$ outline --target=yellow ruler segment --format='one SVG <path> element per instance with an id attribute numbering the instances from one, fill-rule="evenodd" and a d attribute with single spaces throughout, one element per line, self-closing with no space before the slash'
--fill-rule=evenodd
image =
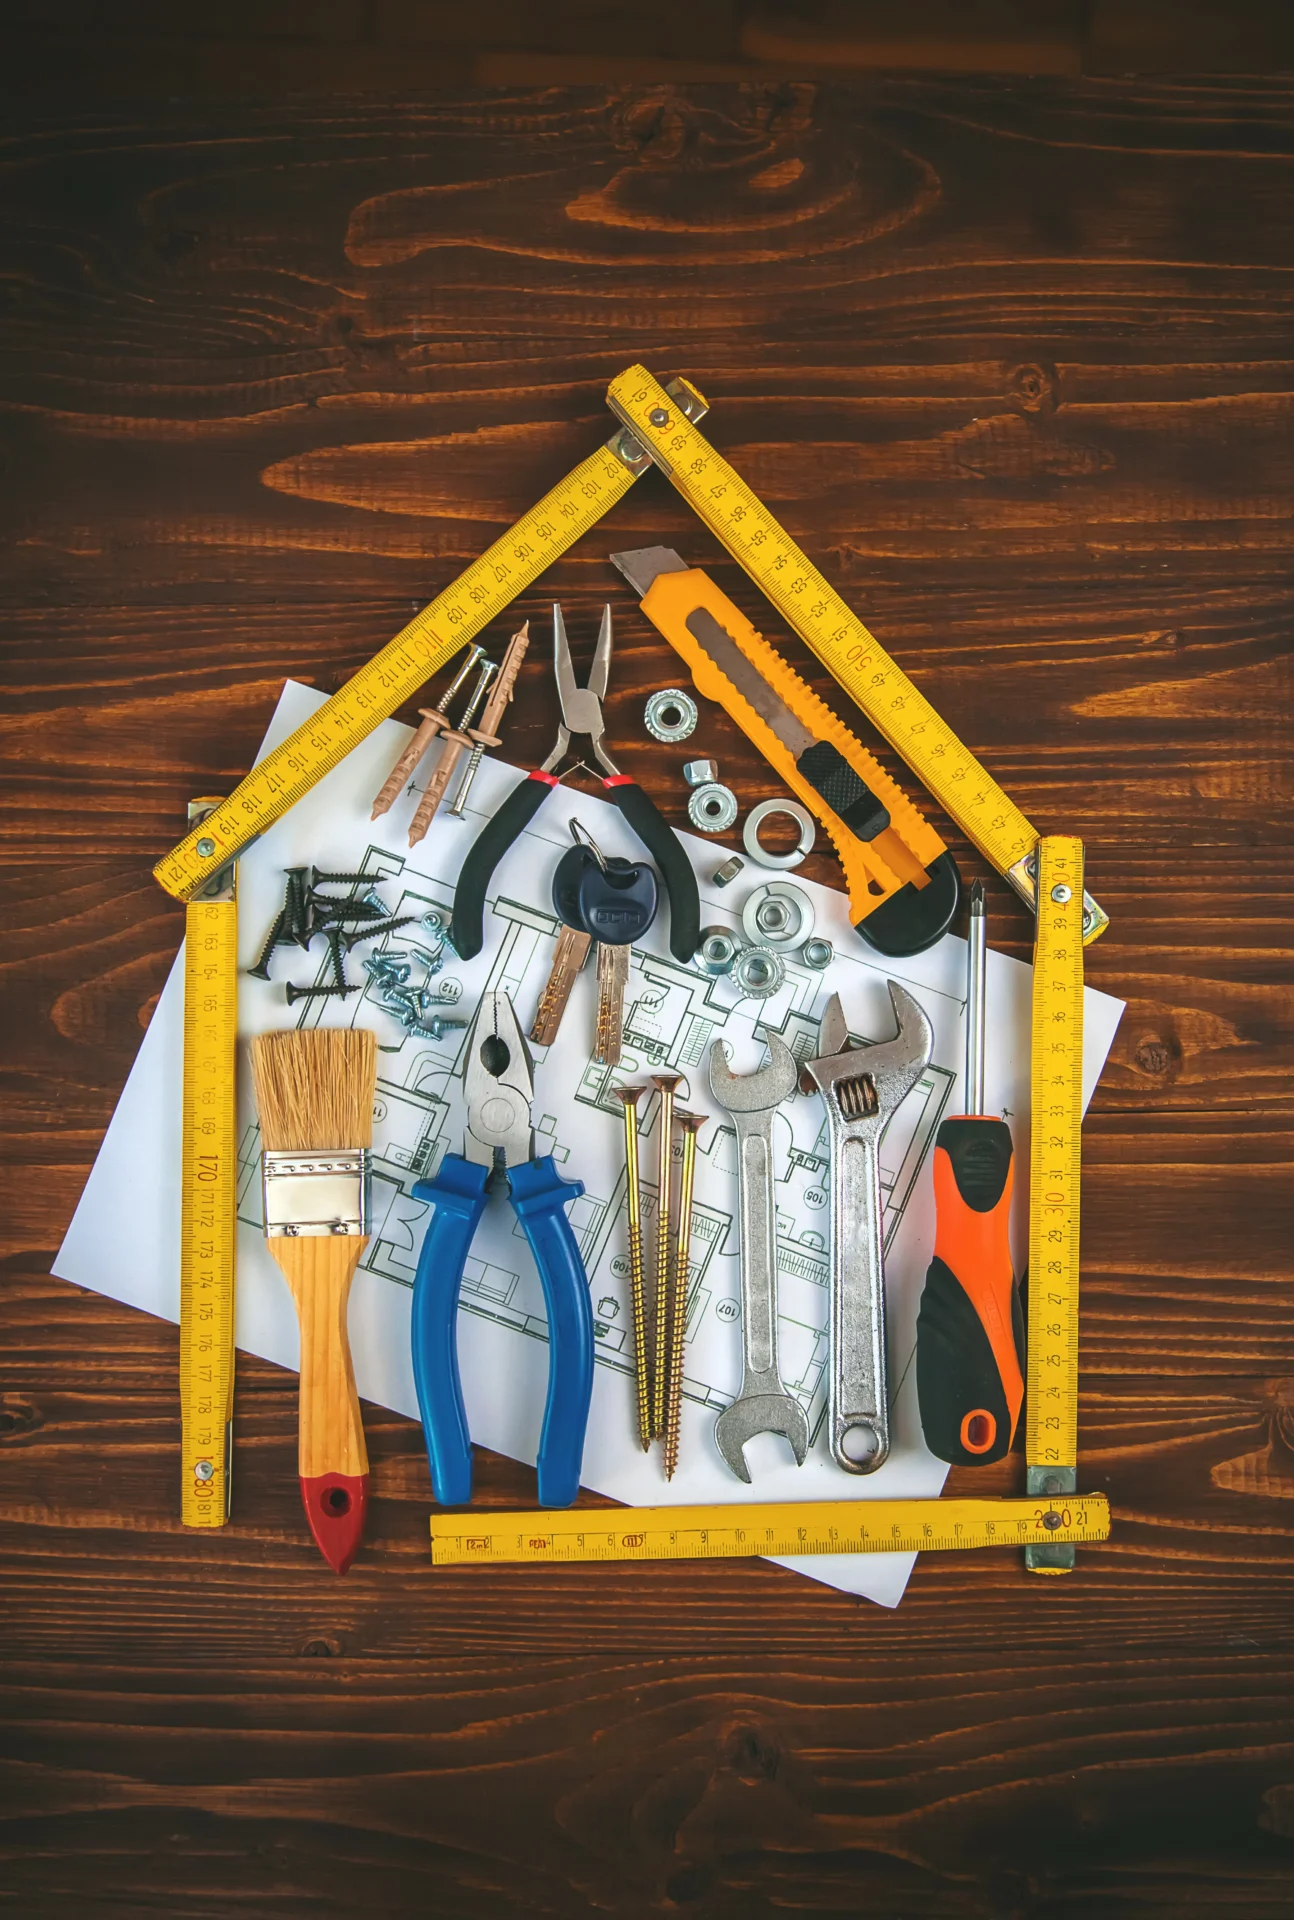
<path id="1" fill-rule="evenodd" d="M 623 496 L 650 462 L 631 437 L 621 432 L 571 472 L 420 613 L 308 721 L 254 768 L 234 793 L 155 866 L 154 877 L 177 899 L 187 900 L 215 871 L 237 856 L 437 672 L 441 665 L 506 609 L 510 602 L 562 555 Z M 671 406 L 704 413 L 705 402 L 682 381 L 676 381 Z"/>
<path id="2" fill-rule="evenodd" d="M 237 914 L 233 866 L 223 870 L 186 911 L 181 1192 L 180 1335 L 182 1519 L 185 1526 L 207 1528 L 225 1525 L 230 1508 L 230 1446 L 234 1381 L 236 1173 Z M 212 803 L 196 803 L 191 814 Z"/>
<path id="3" fill-rule="evenodd" d="M 1043 837 L 1038 849 L 1038 899 L 1032 1009 L 1031 1136 L 1026 1423 L 1027 1484 L 1031 1494 L 1063 1496 L 1076 1488 L 1083 1030 L 1083 842 L 1070 836 Z M 1054 1542 L 1026 1550 L 1026 1567 L 1041 1574 L 1073 1571 L 1073 1547 Z"/>
<path id="4" fill-rule="evenodd" d="M 977 847 L 1032 908 L 1035 891 L 1031 862 L 1040 836 L 1037 831 L 733 469 L 680 411 L 668 392 L 640 365 L 619 374 L 608 388 L 608 404 L 705 523 Z M 1096 939 L 1109 923 L 1102 909 L 1088 898 L 1084 938 Z"/>
<path id="5" fill-rule="evenodd" d="M 962 1550 L 1019 1545 L 1035 1539 L 1069 1543 L 1096 1543 L 1110 1536 L 1109 1502 L 1099 1494 L 1054 1501 L 1033 1498 L 876 1500 L 593 1510 L 434 1514 L 429 1524 L 434 1565 L 556 1564 L 577 1561 L 629 1561 L 824 1554 Z"/>

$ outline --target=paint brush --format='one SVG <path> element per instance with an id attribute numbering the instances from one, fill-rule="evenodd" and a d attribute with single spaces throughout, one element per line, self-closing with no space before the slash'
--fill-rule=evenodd
<path id="1" fill-rule="evenodd" d="M 258 1035 L 251 1044 L 252 1071 L 262 1134 L 264 1215 L 267 1243 L 292 1292 L 300 1329 L 299 1470 L 302 1499 L 314 1538 L 327 1561 L 340 1574 L 348 1570 L 362 1538 L 368 1494 L 368 1462 L 347 1331 L 349 1293 L 356 1266 L 368 1242 L 370 1169 L 376 1062 L 375 1035 L 363 1029 L 321 1028 Z"/>

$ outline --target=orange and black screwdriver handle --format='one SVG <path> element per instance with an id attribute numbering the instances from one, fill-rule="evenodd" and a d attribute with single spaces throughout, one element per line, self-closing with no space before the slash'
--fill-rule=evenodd
<path id="1" fill-rule="evenodd" d="M 919 1408 L 927 1446 L 939 1458 L 959 1466 L 987 1464 L 1003 1458 L 1013 1444 L 1023 1406 L 1025 1337 L 1019 1291 L 1013 1269 L 1008 1230 L 1014 1175 L 1012 1135 L 1004 1120 L 976 1111 L 942 1120 L 933 1149 L 937 1239 L 920 1303 L 917 1332 L 917 1381 Z M 972 889 L 970 991 L 968 995 L 968 1104 L 982 1109 L 982 1051 L 984 982 L 983 889 Z"/>

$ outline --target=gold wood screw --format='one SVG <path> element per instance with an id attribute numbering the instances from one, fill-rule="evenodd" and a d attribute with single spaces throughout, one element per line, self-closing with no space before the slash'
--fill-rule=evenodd
<path id="1" fill-rule="evenodd" d="M 660 1094 L 658 1156 L 658 1206 L 655 1302 L 655 1364 L 652 1382 L 652 1437 L 663 1436 L 668 1344 L 668 1310 L 670 1291 L 670 1266 L 669 1262 L 674 1094 L 682 1079 L 681 1075 L 665 1074 L 651 1077 Z"/>
<path id="2" fill-rule="evenodd" d="M 651 1423 L 647 1349 L 645 1331 L 643 1255 L 637 1104 L 646 1089 L 621 1085 L 614 1090 L 623 1103 L 626 1153 L 628 1230 L 637 1405 L 640 1440 L 644 1452 L 649 1449 L 651 1438 Z"/>
<path id="3" fill-rule="evenodd" d="M 697 1135 L 705 1122 L 705 1116 L 676 1109 L 676 1117 L 683 1132 L 679 1219 L 670 1307 L 670 1357 L 665 1410 L 665 1442 L 664 1467 L 666 1480 L 672 1479 L 678 1463 L 691 1233 L 691 1223 Z"/>

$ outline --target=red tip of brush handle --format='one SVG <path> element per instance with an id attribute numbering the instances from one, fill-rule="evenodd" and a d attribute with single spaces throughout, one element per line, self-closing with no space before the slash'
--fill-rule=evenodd
<path id="1" fill-rule="evenodd" d="M 303 1502 L 312 1533 L 324 1557 L 339 1576 L 347 1572 L 361 1543 L 365 1523 L 369 1483 L 369 1475 L 356 1476 L 329 1473 L 312 1477 L 300 1476 L 299 1481 Z"/>

